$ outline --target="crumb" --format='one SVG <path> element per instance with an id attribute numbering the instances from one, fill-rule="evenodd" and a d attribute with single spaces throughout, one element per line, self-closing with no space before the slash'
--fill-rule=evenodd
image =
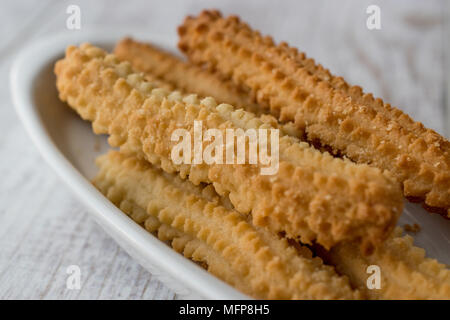
<path id="1" fill-rule="evenodd" d="M 208 270 L 209 267 L 207 263 L 203 261 L 198 261 L 191 259 L 189 259 L 198 265 L 202 268 L 206 270 Z"/>
<path id="2" fill-rule="evenodd" d="M 404 229 L 406 230 L 404 231 L 416 233 L 420 231 L 421 229 L 421 228 L 418 224 L 414 223 L 413 225 L 405 224 Z"/>

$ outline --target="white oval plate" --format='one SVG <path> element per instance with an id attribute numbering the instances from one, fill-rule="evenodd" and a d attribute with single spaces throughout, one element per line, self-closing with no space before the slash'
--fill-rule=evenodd
<path id="1" fill-rule="evenodd" d="M 55 61 L 63 57 L 65 49 L 70 44 L 77 45 L 83 42 L 90 42 L 111 51 L 116 42 L 130 33 L 108 30 L 105 32 L 101 31 L 76 33 L 66 33 L 50 37 L 31 44 L 22 50 L 13 65 L 10 76 L 12 96 L 15 107 L 28 133 L 44 158 L 55 170 L 60 177 L 91 210 L 92 215 L 99 224 L 112 238 L 144 267 L 183 298 L 224 299 L 249 299 L 247 297 L 176 252 L 142 228 L 121 212 L 90 183 L 97 170 L 94 160 L 98 155 L 105 153 L 108 148 L 106 138 L 94 135 L 88 122 L 82 121 L 74 112 L 58 99 L 53 68 Z M 169 41 L 166 37 L 143 35 L 140 39 L 151 41 L 166 49 L 174 48 L 177 40 Z"/>
<path id="2" fill-rule="evenodd" d="M 11 90 L 15 107 L 27 131 L 42 155 L 55 170 L 64 182 L 69 185 L 79 198 L 88 205 L 93 216 L 108 234 L 112 237 L 132 256 L 142 265 L 183 298 L 230 299 L 246 299 L 247 297 L 174 251 L 135 223 L 118 209 L 89 183 L 97 171 L 93 160 L 108 149 L 105 137 L 100 137 L 93 134 L 90 124 L 83 121 L 63 103 L 58 100 L 53 71 L 54 62 L 63 56 L 65 48 L 71 44 L 76 45 L 86 41 L 111 51 L 116 42 L 124 36 L 131 35 L 141 40 L 149 41 L 165 49 L 175 52 L 176 40 L 142 33 L 143 32 L 101 31 L 76 33 L 68 32 L 38 41 L 24 48 L 17 58 L 11 70 Z M 435 258 L 444 263 L 450 264 L 450 222 L 435 214 L 429 214 L 418 205 L 408 203 L 398 225 L 418 223 L 423 229 L 415 236 L 416 244 L 426 249 L 428 256 Z"/>

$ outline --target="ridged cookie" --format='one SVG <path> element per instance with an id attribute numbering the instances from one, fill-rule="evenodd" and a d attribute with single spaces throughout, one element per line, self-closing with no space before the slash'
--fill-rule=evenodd
<path id="1" fill-rule="evenodd" d="M 158 231 L 158 236 L 164 240 L 168 240 L 186 255 L 206 263 L 208 269 L 217 276 L 235 285 L 244 292 L 256 298 L 269 299 L 356 299 L 361 297 L 358 291 L 351 289 L 347 279 L 337 275 L 332 267 L 324 266 L 320 258 L 312 258 L 307 248 L 303 253 L 290 246 L 287 241 L 252 225 L 238 212 L 225 208 L 217 195 L 213 195 L 207 187 L 197 186 L 174 175 L 166 174 L 151 166 L 148 162 L 124 155 L 117 151 L 112 151 L 98 159 L 97 163 L 100 168 L 100 173 L 95 179 L 95 183 L 104 194 L 128 213 L 138 210 L 138 221 L 145 221 L 144 212 L 149 216 L 149 230 L 154 231 L 163 227 L 167 230 Z"/>
<path id="2" fill-rule="evenodd" d="M 260 175 L 262 165 L 236 164 L 175 164 L 171 158 L 171 149 L 176 143 L 169 138 L 176 129 L 185 129 L 193 135 L 194 120 L 203 121 L 204 129 L 212 128 L 224 131 L 228 129 L 277 129 L 253 114 L 240 110 L 234 110 L 232 106 L 223 104 L 217 105 L 212 97 L 199 101 L 195 95 L 186 96 L 160 89 L 156 89 L 140 75 L 134 74 L 128 62 L 120 62 L 112 55 L 85 43 L 81 48 L 68 47 L 65 58 L 56 64 L 57 85 L 61 99 L 68 102 L 84 119 L 92 121 L 95 133 L 110 133 L 109 143 L 113 146 L 120 146 L 122 151 L 143 158 L 170 173 L 177 172 L 184 178 L 189 178 L 194 184 L 212 183 L 219 194 L 228 196 L 238 211 L 251 214 L 255 225 L 266 227 L 274 233 L 285 232 L 289 237 L 298 238 L 304 243 L 310 243 L 315 240 L 327 248 L 347 239 L 361 242 L 362 248 L 368 251 L 385 239 L 395 225 L 403 206 L 401 191 L 396 181 L 386 172 L 364 165 L 357 165 L 347 160 L 337 159 L 328 154 L 320 152 L 294 138 L 280 134 L 279 145 L 279 171 L 273 175 Z"/>
<path id="3" fill-rule="evenodd" d="M 426 258 L 424 249 L 413 246 L 413 237 L 408 235 L 402 236 L 401 228 L 397 228 L 394 234 L 375 250 L 371 256 L 362 256 L 356 244 L 346 244 L 338 245 L 329 252 L 319 249 L 319 255 L 329 263 L 333 264 L 339 273 L 348 276 L 353 286 L 359 289 L 370 299 L 437 299 L 450 300 L 450 269 L 434 259 Z M 367 273 L 367 267 L 372 265 L 379 266 L 381 278 L 380 289 L 368 289 L 367 280 L 371 273 Z"/>
<path id="4" fill-rule="evenodd" d="M 114 49 L 114 53 L 120 60 L 129 61 L 134 69 L 138 71 L 144 72 L 152 77 L 158 78 L 172 86 L 172 90 L 178 90 L 187 93 L 194 93 L 204 97 L 213 97 L 220 103 L 227 103 L 232 105 L 237 108 L 243 108 L 254 113 L 262 113 L 263 111 L 253 100 L 250 96 L 231 81 L 227 81 L 221 78 L 216 74 L 207 71 L 192 64 L 188 64 L 170 53 L 146 43 L 141 43 L 129 38 L 125 38 L 118 43 Z"/>
<path id="5" fill-rule="evenodd" d="M 270 108 L 271 112 L 282 121 L 294 121 L 298 128 L 305 130 L 309 140 L 319 140 L 321 144 L 330 146 L 337 152 L 343 154 L 360 163 L 366 163 L 384 169 L 390 170 L 402 184 L 405 196 L 424 200 L 428 206 L 438 208 L 442 213 L 450 211 L 450 163 L 449 142 L 435 132 L 414 121 L 399 110 L 388 105 L 368 94 L 364 94 L 359 87 L 351 87 L 341 78 L 335 77 L 294 49 L 290 48 L 284 43 L 276 46 L 270 37 L 264 37 L 234 16 L 224 18 L 216 11 L 204 11 L 197 17 L 188 17 L 179 29 L 180 40 L 179 46 L 192 62 L 205 66 L 215 72 L 219 72 L 226 79 L 231 79 L 244 90 L 251 90 L 251 95 L 264 108 Z"/>

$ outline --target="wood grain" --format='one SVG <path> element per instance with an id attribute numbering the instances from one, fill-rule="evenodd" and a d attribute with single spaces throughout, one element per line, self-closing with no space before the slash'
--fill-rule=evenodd
<path id="1" fill-rule="evenodd" d="M 0 299 L 173 299 L 177 296 L 136 263 L 109 238 L 92 220 L 83 205 L 79 203 L 37 153 L 18 120 L 12 106 L 7 77 L 10 65 L 20 48 L 28 42 L 49 34 L 65 31 L 66 3 L 54 0 L 41 1 L 40 6 L 30 10 L 28 0 L 16 1 L 3 1 L 0 5 L 0 100 L 2 104 L 0 111 L 0 177 Z M 174 37 L 177 26 L 186 14 L 196 14 L 203 8 L 217 7 L 228 13 L 236 13 L 264 33 L 270 33 L 278 40 L 286 40 L 352 83 L 361 85 L 367 90 L 399 107 L 442 134 L 449 136 L 449 80 L 449 43 L 443 41 L 448 35 L 448 8 L 444 1 L 360 1 L 356 0 L 334 1 L 237 1 L 138 1 L 113 3 L 102 1 L 72 1 L 80 6 L 82 14 L 82 28 L 79 32 L 95 27 L 132 27 Z M 382 15 L 382 30 L 369 31 L 366 27 L 366 7 L 370 4 L 379 4 Z M 66 286 L 68 265 L 78 265 L 81 270 L 81 290 L 68 290 Z"/>

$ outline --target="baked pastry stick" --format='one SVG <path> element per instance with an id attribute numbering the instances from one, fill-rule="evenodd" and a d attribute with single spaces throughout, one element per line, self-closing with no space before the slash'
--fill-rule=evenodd
<path id="1" fill-rule="evenodd" d="M 350 87 L 340 78 L 334 77 L 300 53 L 283 43 L 276 46 L 271 38 L 264 37 L 234 16 L 224 18 L 216 11 L 204 11 L 197 17 L 188 17 L 179 29 L 180 40 L 179 47 L 189 58 L 191 62 L 208 67 L 211 71 L 220 72 L 223 77 L 232 80 L 250 93 L 263 108 L 269 107 L 272 114 L 282 121 L 294 121 L 298 128 L 303 129 L 310 140 L 319 140 L 321 144 L 331 146 L 335 152 L 345 155 L 358 163 L 366 163 L 384 169 L 390 170 L 402 184 L 405 196 L 425 200 L 426 205 L 437 208 L 441 213 L 450 214 L 450 163 L 449 142 L 438 134 L 413 121 L 399 110 L 385 104 L 379 99 L 373 99 L 372 95 L 364 95 L 359 87 Z"/>
<path id="2" fill-rule="evenodd" d="M 256 114 L 260 114 L 264 111 L 259 107 L 247 93 L 242 91 L 239 86 L 228 80 L 221 79 L 218 75 L 202 69 L 195 65 L 189 64 L 172 54 L 146 43 L 137 42 L 129 38 L 125 38 L 118 43 L 114 49 L 114 53 L 120 60 L 129 61 L 134 69 L 145 73 L 151 77 L 155 77 L 163 81 L 172 86 L 172 90 L 176 89 L 188 93 L 195 93 L 203 97 L 213 97 L 220 103 L 228 103 L 237 108 L 243 108 Z"/>
<path id="3" fill-rule="evenodd" d="M 353 286 L 359 288 L 367 298 L 376 299 L 450 299 L 449 286 L 449 271 L 441 264 L 434 260 L 425 257 L 424 249 L 412 246 L 413 239 L 409 236 L 401 237 L 401 230 L 397 229 L 395 235 L 389 237 L 382 245 L 378 247 L 373 255 L 369 257 L 362 256 L 356 244 L 346 244 L 338 245 L 329 252 L 325 251 L 323 248 L 315 251 L 329 263 L 335 265 L 340 273 L 349 277 Z M 116 47 L 116 53 L 121 52 L 119 58 L 130 61 L 134 68 L 147 73 L 150 77 L 155 77 L 154 68 L 145 66 L 152 66 L 159 61 L 159 57 L 164 57 L 167 53 L 147 45 L 131 40 L 123 40 Z M 378 265 L 381 269 L 381 290 L 369 290 L 367 286 L 367 279 L 371 275 L 366 272 L 369 265 Z M 197 73 L 181 72 L 176 68 L 166 68 L 165 73 L 172 73 L 168 78 L 174 77 L 182 79 L 188 83 L 196 79 L 190 76 Z M 325 77 L 329 72 L 320 66 L 316 66 L 311 59 L 306 59 L 303 54 L 304 66 L 320 76 Z M 210 87 L 206 85 L 203 88 L 206 96 L 214 94 L 214 90 L 208 91 Z M 352 88 L 348 91 L 353 94 L 352 98 L 357 99 L 354 94 L 358 89 Z M 332 83 L 338 85 L 338 78 L 333 78 Z M 192 65 L 184 64 L 186 68 L 196 68 Z M 408 118 L 401 118 L 408 126 Z M 202 73 L 208 73 L 208 70 L 201 70 Z M 178 89 L 174 81 L 173 86 Z M 390 108 L 390 112 L 397 110 Z M 178 63 L 184 63 L 180 59 Z"/>
<path id="4" fill-rule="evenodd" d="M 263 121 L 273 124 L 278 122 L 274 117 L 266 115 L 265 111 L 259 105 L 254 103 L 252 98 L 231 81 L 222 79 L 216 74 L 192 64 L 185 62 L 176 56 L 168 52 L 147 43 L 136 41 L 130 38 L 124 38 L 115 45 L 114 54 L 122 61 L 128 61 L 134 70 L 144 73 L 145 80 L 149 81 L 158 88 L 164 88 L 171 91 L 175 90 L 184 93 L 194 93 L 202 97 L 213 97 L 218 103 L 227 103 L 232 105 L 236 108 L 241 108 L 249 112 L 256 114 L 261 117 Z M 289 123 L 279 124 L 279 129 L 285 133 L 301 139 L 304 133 L 296 129 L 294 123 Z"/>
<path id="5" fill-rule="evenodd" d="M 431 258 L 426 258 L 424 249 L 414 246 L 412 237 L 408 235 L 402 236 L 402 229 L 397 227 L 395 231 L 381 246 L 377 247 L 371 256 L 362 256 L 356 244 L 341 244 L 333 248 L 328 252 L 322 249 L 316 250 L 326 262 L 334 265 L 340 274 L 348 276 L 352 285 L 362 291 L 365 296 L 371 299 L 443 299 L 450 300 L 450 271 L 446 266 Z M 366 270 L 370 265 L 379 267 L 381 276 L 380 289 L 369 289 L 366 282 L 374 270 Z"/>
<path id="6" fill-rule="evenodd" d="M 212 97 L 199 101 L 195 95 L 183 96 L 176 92 L 170 93 L 162 89 L 155 89 L 138 74 L 133 72 L 128 62 L 119 62 L 117 58 L 86 43 L 79 48 L 68 47 L 65 58 L 56 63 L 57 85 L 61 99 L 65 101 L 85 119 L 93 122 L 93 130 L 99 134 L 105 133 L 110 134 L 109 143 L 127 153 L 143 158 L 170 173 L 178 172 L 182 178 L 187 178 L 195 184 L 212 183 L 219 194 L 228 196 L 237 210 L 251 216 L 255 225 L 268 228 L 274 233 L 285 232 L 289 237 L 298 239 L 305 244 L 316 241 L 328 249 L 340 241 L 352 240 L 359 241 L 365 253 L 384 240 L 393 228 L 402 209 L 403 202 L 400 189 L 396 181 L 386 172 L 364 165 L 357 165 L 349 161 L 335 158 L 328 154 L 323 154 L 294 138 L 281 134 L 279 140 L 279 158 L 278 171 L 272 175 L 264 175 L 259 172 L 266 167 L 260 164 L 223 164 L 202 162 L 195 165 L 195 152 L 188 160 L 192 162 L 176 164 L 171 157 L 171 149 L 179 143 L 170 139 L 175 130 L 184 129 L 195 137 L 195 121 L 201 121 L 205 129 L 218 129 L 225 138 L 225 129 L 277 129 L 252 114 L 225 104 L 217 105 Z M 267 141 L 267 148 L 272 151 L 272 142 Z"/>
<path id="7" fill-rule="evenodd" d="M 174 250 L 202 266 L 210 272 L 240 290 L 244 292 L 246 288 L 242 278 L 236 275 L 233 271 L 230 264 L 216 251 L 205 242 L 197 238 L 191 236 L 182 230 L 184 228 L 176 228 L 162 222 L 158 217 L 161 210 L 146 211 L 146 207 L 139 206 L 134 199 L 134 197 L 128 194 L 128 189 L 117 181 L 118 174 L 124 174 L 131 180 L 129 172 L 124 173 L 126 169 L 136 163 L 141 164 L 140 168 L 144 168 L 148 167 L 147 172 L 153 178 L 157 175 L 161 175 L 163 179 L 167 176 L 160 170 L 156 169 L 147 163 L 144 163 L 136 158 L 128 157 L 117 152 L 112 151 L 107 154 L 102 156 L 97 159 L 97 164 L 100 169 L 97 175 L 93 180 L 93 184 L 113 203 L 136 222 L 163 241 L 169 244 Z M 211 184 L 202 189 L 189 183 L 185 185 L 188 191 L 210 202 L 223 206 L 221 200 L 213 190 Z M 154 194 L 150 193 L 147 197 L 149 202 L 154 203 Z M 169 180 L 175 182 L 180 180 L 174 177 Z M 137 172 L 138 166 L 137 164 L 132 172 Z"/>
<path id="8" fill-rule="evenodd" d="M 99 189 L 118 206 L 134 216 L 137 221 L 145 224 L 150 231 L 158 230 L 158 236 L 164 240 L 169 240 L 175 249 L 204 264 L 210 272 L 247 294 L 259 299 L 353 299 L 360 298 L 359 292 L 351 289 L 347 278 L 338 276 L 332 267 L 324 265 L 320 258 L 312 258 L 308 248 L 298 251 L 289 245 L 286 240 L 254 226 L 242 215 L 221 205 L 220 199 L 210 187 L 197 186 L 172 174 L 163 173 L 145 161 L 115 151 L 111 151 L 97 160 L 100 171 L 94 182 Z"/>

